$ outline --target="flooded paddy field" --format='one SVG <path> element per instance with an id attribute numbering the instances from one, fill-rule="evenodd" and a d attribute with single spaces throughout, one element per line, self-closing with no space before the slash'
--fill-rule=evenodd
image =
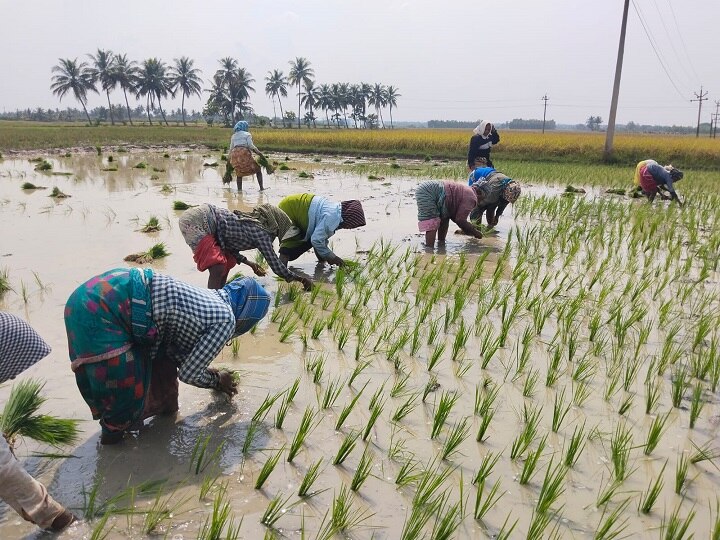
<path id="1" fill-rule="evenodd" d="M 266 191 L 260 192 L 254 179 L 246 178 L 242 194 L 220 182 L 225 163 L 216 154 L 166 150 L 46 158 L 52 168 L 41 173 L 31 155 L 0 160 L 0 266 L 12 288 L 1 297 L 0 308 L 26 318 L 53 347 L 51 355 L 22 376 L 45 379 L 46 411 L 83 420 L 83 439 L 62 460 L 31 457 L 39 448 L 27 440 L 17 453 L 57 499 L 87 518 L 69 528 L 60 538 L 143 538 L 152 533 L 172 538 L 212 538 L 208 526 L 237 530 L 238 538 L 613 538 L 615 533 L 636 538 L 706 537 L 720 531 L 716 493 L 720 484 L 717 387 L 720 382 L 718 261 L 720 254 L 718 195 L 693 198 L 683 210 L 600 193 L 562 196 L 560 189 L 523 185 L 523 196 L 489 236 L 479 241 L 449 232 L 446 250 L 426 250 L 416 229 L 415 178 L 388 176 L 374 180 L 353 173 L 348 159 L 272 156 L 289 167 L 265 178 Z M 140 432 L 114 447 L 99 446 L 99 428 L 82 399 L 69 366 L 62 313 L 67 296 L 86 278 L 126 263 L 123 258 L 162 241 L 171 255 L 153 262 L 152 268 L 201 287 L 206 283 L 178 229 L 173 201 L 245 209 L 303 191 L 363 202 L 368 226 L 332 236 L 332 247 L 340 256 L 360 263 L 346 272 L 318 264 L 310 252 L 289 265 L 316 280 L 312 294 L 268 276 L 258 279 L 275 297 L 269 314 L 254 331 L 231 342 L 213 364 L 241 370 L 239 394 L 232 400 L 182 384 L 178 416 L 152 418 Z M 43 535 L 4 506 L 0 511 L 0 537 L 39 537 Z M 153 215 L 161 230 L 146 234 L 140 230 Z M 0 402 L 8 396 L 11 383 L 0 386 Z M 55 186 L 69 198 L 50 197 Z M 26 181 L 46 189 L 21 189 Z"/>

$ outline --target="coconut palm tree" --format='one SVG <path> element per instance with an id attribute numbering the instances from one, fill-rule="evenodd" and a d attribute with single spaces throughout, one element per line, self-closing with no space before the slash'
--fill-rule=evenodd
<path id="1" fill-rule="evenodd" d="M 52 76 L 51 91 L 61 99 L 69 92 L 72 91 L 73 95 L 81 104 L 86 115 L 89 125 L 91 121 L 86 106 L 88 91 L 97 92 L 91 70 L 85 62 L 78 63 L 77 59 L 72 60 L 59 58 L 59 65 L 53 66 L 52 72 L 57 74 Z"/>
<path id="2" fill-rule="evenodd" d="M 275 107 L 275 103 L 274 99 L 277 98 L 281 112 L 281 116 L 284 124 L 284 114 L 281 102 L 281 97 L 287 97 L 287 81 L 282 71 L 276 69 L 271 72 L 268 72 L 268 76 L 265 78 L 266 84 L 265 89 L 266 95 L 270 96 L 273 101 L 273 107 Z M 274 110 L 274 116 L 276 116 L 275 109 Z"/>
<path id="3" fill-rule="evenodd" d="M 256 81 L 252 77 L 250 72 L 245 69 L 240 67 L 236 71 L 230 85 L 230 92 L 231 98 L 241 120 L 245 117 L 245 113 L 252 113 L 252 108 L 249 100 L 250 92 L 256 91 L 252 85 Z M 233 121 L 236 120 L 234 112 L 233 114 Z"/>
<path id="4" fill-rule="evenodd" d="M 115 76 L 115 61 L 116 59 L 111 50 L 106 50 L 98 49 L 96 55 L 88 54 L 88 56 L 92 61 L 91 73 L 95 82 L 100 84 L 101 89 L 106 92 L 108 107 L 110 112 L 111 124 L 114 125 L 114 119 L 109 94 L 109 92 L 115 88 L 117 84 L 117 80 Z"/>
<path id="5" fill-rule="evenodd" d="M 314 108 L 319 105 L 319 88 L 314 86 L 314 81 L 310 80 L 304 83 L 304 90 L 301 100 L 306 109 L 309 109 L 309 115 L 305 115 L 311 119 L 313 125 L 316 129 L 316 118 L 314 114 Z"/>
<path id="6" fill-rule="evenodd" d="M 226 110 L 226 124 L 229 120 L 234 123 L 239 115 L 242 119 L 243 113 L 252 110 L 249 101 L 249 93 L 255 91 L 252 85 L 255 81 L 247 70 L 239 66 L 236 60 L 230 57 L 226 57 L 219 60 L 221 67 L 216 72 L 213 81 L 214 86 L 211 90 L 211 96 L 214 95 L 214 102 L 221 105 L 222 110 Z"/>
<path id="7" fill-rule="evenodd" d="M 150 110 L 154 105 L 154 100 L 157 99 L 157 103 L 164 121 L 168 125 L 161 102 L 161 98 L 169 95 L 174 98 L 174 93 L 169 79 L 167 73 L 167 68 L 164 62 L 156 58 L 150 58 L 143 61 L 138 73 L 136 91 L 137 98 L 144 96 L 147 98 L 147 107 L 148 119 L 151 125 Z"/>
<path id="8" fill-rule="evenodd" d="M 322 84 L 318 89 L 318 104 L 321 109 L 325 112 L 326 116 L 326 127 L 330 127 L 330 122 L 327 111 L 332 108 L 332 94 L 330 86 L 326 84 Z"/>
<path id="9" fill-rule="evenodd" d="M 201 88 L 200 84 L 201 80 L 199 76 L 200 70 L 193 67 L 194 61 L 184 56 L 175 60 L 175 66 L 171 67 L 169 80 L 173 93 L 176 93 L 179 89 L 182 93 L 181 108 L 182 113 L 183 125 L 186 125 L 184 103 L 186 96 L 196 95 L 201 96 Z"/>
<path id="10" fill-rule="evenodd" d="M 386 91 L 385 87 L 381 84 L 377 83 L 373 85 L 371 94 L 368 100 L 369 104 L 373 105 L 376 109 L 376 113 L 383 127 L 384 127 L 384 121 L 382 117 L 382 113 L 381 109 L 386 103 Z"/>
<path id="11" fill-rule="evenodd" d="M 298 92 L 298 114 L 297 118 L 298 122 L 298 130 L 300 126 L 301 91 L 300 88 L 302 83 L 310 81 L 314 74 L 314 72 L 309 61 L 303 57 L 296 57 L 295 61 L 290 61 L 291 69 L 289 73 L 288 79 L 290 83 L 297 86 Z"/>
<path id="12" fill-rule="evenodd" d="M 395 127 L 393 125 L 392 114 L 392 108 L 397 106 L 397 98 L 402 97 L 397 88 L 391 85 L 386 88 L 386 105 L 388 105 L 390 113 L 391 129 Z"/>
<path id="13" fill-rule="evenodd" d="M 117 83 L 123 91 L 125 99 L 128 116 L 131 125 L 133 125 L 129 103 L 127 96 L 127 90 L 134 91 L 137 77 L 138 69 L 135 61 L 129 61 L 126 54 L 120 55 L 119 54 L 115 56 L 115 71 L 114 76 Z"/>

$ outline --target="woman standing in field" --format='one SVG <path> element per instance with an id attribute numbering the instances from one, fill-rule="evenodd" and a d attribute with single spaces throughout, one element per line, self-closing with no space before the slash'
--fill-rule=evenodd
<path id="1" fill-rule="evenodd" d="M 469 187 L 455 182 L 430 180 L 421 182 L 418 186 L 415 193 L 418 210 L 418 227 L 421 232 L 425 232 L 426 247 L 434 247 L 436 236 L 440 245 L 444 244 L 448 230 L 450 220 L 456 223 L 461 229 L 465 233 L 476 238 L 482 238 L 482 233 L 468 221 L 468 217 L 482 196 L 475 186 Z"/>
<path id="2" fill-rule="evenodd" d="M 366 225 L 363 207 L 360 201 L 356 200 L 343 201 L 339 203 L 334 202 L 325 197 L 309 193 L 286 196 L 278 204 L 279 208 L 286 213 L 294 225 L 300 229 L 302 235 L 281 241 L 280 246 L 280 258 L 285 263 L 296 259 L 313 247 L 318 261 L 325 261 L 332 265 L 344 266 L 345 261 L 334 253 L 329 247 L 329 239 L 338 229 L 353 229 Z"/>
<path id="3" fill-rule="evenodd" d="M 226 171 L 223 177 L 223 183 L 229 183 L 232 179 L 232 170 L 236 175 L 236 182 L 238 191 L 242 191 L 242 177 L 256 175 L 261 192 L 264 190 L 263 183 L 263 176 L 261 166 L 265 167 L 268 174 L 272 174 L 274 170 L 265 157 L 254 144 L 249 129 L 249 124 L 245 121 L 240 121 L 234 126 L 230 144 L 230 150 L 227 159 Z M 257 154 L 260 158 L 260 164 L 252 157 L 252 153 Z"/>
<path id="4" fill-rule="evenodd" d="M 482 193 L 482 198 L 470 215 L 470 219 L 482 221 L 482 215 L 485 211 L 488 227 L 494 227 L 498 224 L 499 218 L 508 204 L 513 204 L 519 197 L 521 193 L 520 185 L 512 179 L 491 167 L 479 167 L 469 175 L 469 185 L 474 186 Z"/>
<path id="5" fill-rule="evenodd" d="M 230 270 L 237 264 L 247 264 L 257 276 L 262 276 L 266 274 L 261 266 L 247 259 L 240 251 L 256 249 L 261 253 L 275 274 L 290 282 L 299 280 L 307 291 L 312 288 L 312 280 L 293 273 L 279 259 L 273 248 L 273 242 L 276 237 L 282 241 L 300 234 L 300 230 L 295 227 L 288 216 L 277 207 L 267 204 L 259 205 L 251 213 L 234 212 L 208 204 L 204 204 L 185 211 L 179 220 L 179 228 L 186 242 L 191 248 L 199 271 L 209 270 L 208 288 L 218 289 L 224 286 Z"/>
<path id="6" fill-rule="evenodd" d="M 476 158 L 484 158 L 487 166 L 493 166 L 490 156 L 492 146 L 500 143 L 500 137 L 493 124 L 488 121 L 481 121 L 475 129 L 469 143 L 467 163 L 469 171 L 473 171 L 477 167 L 482 165 L 476 162 Z"/>
<path id="7" fill-rule="evenodd" d="M 28 474 L 15 457 L 10 446 L 1 433 L 0 435 L 0 499 L 10 506 L 24 519 L 37 525 L 42 528 L 57 532 L 63 530 L 75 520 L 75 516 L 52 498 L 43 485 Z M 26 322 L 11 314 L 0 312 L 0 384 L 15 377 L 50 353 L 50 347 Z"/>
<path id="8" fill-rule="evenodd" d="M 239 278 L 219 290 L 201 289 L 147 269 L 127 269 L 119 268 L 95 276 L 77 288 L 68 299 L 64 313 L 71 363 L 78 387 L 94 418 L 101 422 L 101 444 L 114 444 L 121 441 L 125 432 L 136 427 L 143 419 L 152 415 L 177 411 L 177 380 L 202 388 L 215 389 L 232 397 L 238 392 L 231 373 L 208 367 L 228 341 L 250 330 L 267 312 L 270 300 L 268 293 L 252 278 Z M 151 375 L 157 370 L 166 378 L 162 385 L 163 395 L 159 395 L 155 386 L 159 380 Z"/>
<path id="9" fill-rule="evenodd" d="M 661 198 L 674 200 L 681 206 L 683 205 L 678 196 L 674 188 L 674 182 L 680 181 L 684 176 L 683 172 L 671 165 L 661 166 L 654 160 L 645 160 L 637 163 L 634 179 L 635 189 L 641 191 L 647 197 L 650 202 L 654 201 L 656 194 L 660 192 Z"/>

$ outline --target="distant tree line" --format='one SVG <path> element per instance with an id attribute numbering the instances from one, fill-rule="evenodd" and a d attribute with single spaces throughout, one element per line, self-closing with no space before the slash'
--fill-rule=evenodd
<path id="1" fill-rule="evenodd" d="M 105 120 L 108 115 L 111 123 L 137 120 L 139 108 L 151 125 L 158 114 L 167 126 L 168 120 L 162 101 L 181 95 L 180 115 L 182 122 L 186 124 L 185 98 L 208 92 L 208 99 L 200 114 L 210 124 L 220 121 L 228 127 L 238 120 L 259 118 L 267 123 L 273 123 L 268 117 L 255 117 L 250 97 L 255 90 L 252 74 L 232 57 L 220 58 L 218 68 L 210 81 L 210 88 L 203 90 L 200 70 L 194 67 L 194 61 L 187 57 L 176 58 L 170 67 L 158 58 L 149 58 L 139 63 L 108 50 L 98 49 L 96 53 L 87 55 L 90 62 L 62 57 L 52 69 L 51 91 L 60 99 L 70 94 L 79 102 L 87 122 L 92 123 L 90 112 L 94 112 L 95 120 Z M 273 102 L 274 118 L 278 117 L 274 106 L 277 99 L 282 124 L 290 128 L 296 119 L 298 128 L 305 124 L 316 128 L 319 122 L 315 112 L 324 111 L 326 126 L 350 128 L 349 117 L 355 128 L 372 128 L 385 127 L 384 109 L 389 108 L 390 127 L 393 128 L 392 111 L 401 95 L 396 87 L 381 84 L 351 83 L 316 84 L 310 62 L 301 56 L 291 61 L 288 75 L 277 69 L 269 71 L 265 79 L 265 93 Z M 297 113 L 283 110 L 282 100 L 294 85 L 298 99 Z M 104 93 L 108 106 L 87 110 L 87 98 L 89 93 Z M 22 111 L 24 119 L 46 121 L 53 113 L 40 110 Z M 122 91 L 125 105 L 112 104 L 110 94 L 118 89 Z M 131 108 L 128 95 L 144 102 L 140 107 Z M 76 119 L 72 109 L 66 109 L 66 120 Z M 190 120 L 197 120 L 197 113 L 192 112 Z"/>

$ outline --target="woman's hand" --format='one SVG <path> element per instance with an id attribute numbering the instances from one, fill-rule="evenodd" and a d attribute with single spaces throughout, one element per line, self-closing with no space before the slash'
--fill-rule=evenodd
<path id="1" fill-rule="evenodd" d="M 311 291 L 313 286 L 313 281 L 308 278 L 300 275 L 298 281 L 302 283 L 304 290 L 307 292 Z"/>
<path id="2" fill-rule="evenodd" d="M 227 371 L 221 371 L 217 372 L 216 370 L 209 369 L 209 371 L 215 371 L 218 375 L 218 381 L 216 389 L 222 392 L 231 397 L 238 393 L 237 384 L 233 380 L 232 374 Z"/>
<path id="3" fill-rule="evenodd" d="M 252 269 L 255 275 L 260 276 L 264 276 L 266 275 L 266 271 L 264 270 L 262 266 L 256 263 L 248 261 L 247 265 Z"/>

